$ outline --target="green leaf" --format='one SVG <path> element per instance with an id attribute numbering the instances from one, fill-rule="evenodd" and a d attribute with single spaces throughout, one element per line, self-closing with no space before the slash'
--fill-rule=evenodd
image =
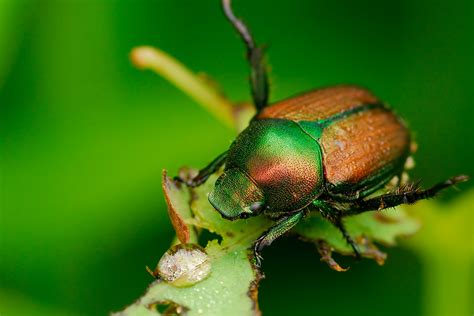
<path id="1" fill-rule="evenodd" d="M 232 249 L 225 249 L 215 241 L 211 241 L 205 249 L 211 259 L 212 269 L 210 277 L 190 287 L 177 287 L 159 280 L 152 284 L 145 295 L 136 303 L 119 315 L 140 315 L 135 312 L 141 311 L 145 316 L 145 309 L 149 310 L 157 305 L 172 302 L 184 308 L 189 315 L 253 315 L 257 313 L 256 304 L 249 295 L 254 282 L 259 279 L 257 273 L 252 267 L 249 261 L 246 247 L 237 246 Z M 151 315 L 160 315 L 155 310 Z"/>
<path id="2" fill-rule="evenodd" d="M 369 212 L 345 218 L 344 220 L 347 231 L 357 244 L 362 256 L 376 260 L 377 263 L 383 264 L 386 258 L 386 254 L 378 250 L 374 243 L 375 242 L 381 243 L 387 245 L 394 245 L 396 237 L 410 235 L 416 232 L 419 227 L 418 221 L 410 217 L 400 208 L 390 210 L 386 210 L 378 212 Z M 327 262 L 330 267 L 338 271 L 344 271 L 331 257 L 331 252 L 334 251 L 346 255 L 354 255 L 353 249 L 347 243 L 337 228 L 319 214 L 311 214 L 311 216 L 307 217 L 295 228 L 295 232 L 305 240 L 314 242 L 322 255 L 322 260 Z"/>

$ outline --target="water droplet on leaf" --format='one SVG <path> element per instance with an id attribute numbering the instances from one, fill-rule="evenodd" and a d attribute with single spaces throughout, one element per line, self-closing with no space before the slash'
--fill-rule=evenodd
<path id="1" fill-rule="evenodd" d="M 197 245 L 193 244 L 178 244 L 169 249 L 162 257 L 158 263 L 156 271 L 160 278 L 167 282 L 179 287 L 184 286 L 189 286 L 201 281 L 208 277 L 211 271 L 211 266 L 209 258 L 204 249 Z"/>

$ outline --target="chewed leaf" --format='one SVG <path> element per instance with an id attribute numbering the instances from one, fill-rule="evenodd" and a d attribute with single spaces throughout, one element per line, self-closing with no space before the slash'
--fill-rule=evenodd
<path id="1" fill-rule="evenodd" d="M 394 210 L 388 210 L 377 212 L 369 212 L 358 215 L 345 218 L 344 221 L 348 233 L 352 236 L 363 256 L 369 258 L 376 260 L 378 264 L 383 264 L 386 257 L 384 253 L 378 250 L 374 244 L 376 242 L 388 245 L 394 245 L 397 237 L 410 235 L 416 232 L 420 226 L 418 221 L 408 216 L 400 207 Z M 319 214 L 311 214 L 298 225 L 294 231 L 304 239 L 315 243 L 323 257 L 323 261 L 327 262 L 331 268 L 340 271 L 344 270 L 335 263 L 331 256 L 332 251 L 347 255 L 354 255 L 353 251 L 337 228 Z M 325 245 L 322 249 L 320 245 Z"/>
<path id="2" fill-rule="evenodd" d="M 183 308 L 189 316 L 198 315 L 215 316 L 226 315 L 259 315 L 257 305 L 251 296 L 253 292 L 254 282 L 258 282 L 259 276 L 250 263 L 248 257 L 247 245 L 238 245 L 224 248 L 215 241 L 209 243 L 206 248 L 212 267 L 212 273 L 208 278 L 189 287 L 177 287 L 160 279 L 152 284 L 142 298 L 117 315 L 161 315 L 156 309 L 156 305 L 164 301 L 171 302 Z"/>
<path id="3" fill-rule="evenodd" d="M 395 245 L 397 237 L 411 235 L 415 233 L 420 227 L 419 221 L 407 215 L 403 208 L 399 207 L 398 208 L 385 210 L 377 212 L 369 212 L 355 216 L 346 219 L 346 225 L 349 232 L 355 236 L 361 236 L 363 235 L 372 240 L 378 242 L 388 245 Z"/>
<path id="4" fill-rule="evenodd" d="M 164 189 L 167 195 L 170 217 L 174 218 L 173 224 L 178 236 L 188 229 L 191 233 L 197 229 L 205 229 L 223 236 L 220 244 L 215 239 L 208 243 L 204 250 L 199 250 L 199 247 L 190 245 L 178 245 L 169 250 L 160 261 L 156 270 L 151 273 L 159 279 L 151 284 L 146 293 L 135 303 L 116 315 L 227 315 L 232 316 L 249 315 L 259 315 L 257 299 L 257 293 L 258 284 L 261 278 L 259 270 L 252 263 L 252 254 L 249 250 L 257 238 L 271 225 L 271 221 L 262 217 L 258 217 L 240 221 L 231 221 L 224 219 L 212 208 L 207 199 L 207 194 L 212 188 L 217 176 L 213 176 L 203 185 L 190 191 L 189 187 L 176 185 L 164 172 Z M 192 262 L 182 260 L 175 256 L 182 254 L 177 251 L 196 251 L 192 256 Z M 183 170 L 180 175 L 183 179 L 187 177 L 186 171 L 192 174 L 193 170 Z M 163 306 L 169 309 L 172 313 L 160 311 Z"/>

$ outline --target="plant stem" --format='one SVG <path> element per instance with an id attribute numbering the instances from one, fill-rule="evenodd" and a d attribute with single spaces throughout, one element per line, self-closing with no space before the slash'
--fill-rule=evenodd
<path id="1" fill-rule="evenodd" d="M 184 65 L 174 58 L 161 50 L 147 46 L 142 46 L 132 50 L 131 55 L 131 59 L 134 65 L 139 68 L 152 70 L 162 76 L 191 97 L 196 101 L 204 108 L 229 127 L 236 128 L 234 114 L 235 109 L 234 105 L 210 84 L 205 80 L 186 68 Z"/>

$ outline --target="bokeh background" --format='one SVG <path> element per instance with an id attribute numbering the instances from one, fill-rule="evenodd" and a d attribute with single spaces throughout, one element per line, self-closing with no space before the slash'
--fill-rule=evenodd
<path id="1" fill-rule="evenodd" d="M 219 1 L 165 0 L 70 0 L 42 1 L 0 0 L 0 130 L 2 185 L 1 208 L 0 314 L 5 315 L 103 315 L 120 309 L 140 296 L 151 279 L 144 269 L 145 264 L 153 266 L 169 245 L 174 233 L 168 220 L 160 186 L 161 171 L 164 167 L 174 174 L 181 165 L 201 167 L 230 145 L 234 134 L 170 84 L 155 74 L 134 69 L 127 56 L 133 47 L 144 44 L 159 47 L 175 56 L 195 71 L 203 71 L 215 79 L 233 100 L 248 100 L 247 68 L 242 44 L 221 14 Z M 473 129 L 474 107 L 474 2 L 470 0 L 434 1 L 323 0 L 234 0 L 234 7 L 239 16 L 245 17 L 257 39 L 269 45 L 273 101 L 311 88 L 339 83 L 356 83 L 369 87 L 407 120 L 418 141 L 417 166 L 411 175 L 428 185 L 459 173 L 474 175 Z M 286 237 L 264 252 L 266 279 L 261 283 L 260 304 L 265 315 L 311 314 L 352 315 L 421 315 L 423 308 L 423 265 L 417 253 L 402 245 L 389 250 L 389 260 L 383 268 L 368 260 L 356 263 L 348 273 L 335 273 L 320 262 L 314 247 Z M 440 200 L 449 201 L 457 194 L 450 191 Z M 462 187 L 467 190 L 474 186 L 472 181 Z"/>

